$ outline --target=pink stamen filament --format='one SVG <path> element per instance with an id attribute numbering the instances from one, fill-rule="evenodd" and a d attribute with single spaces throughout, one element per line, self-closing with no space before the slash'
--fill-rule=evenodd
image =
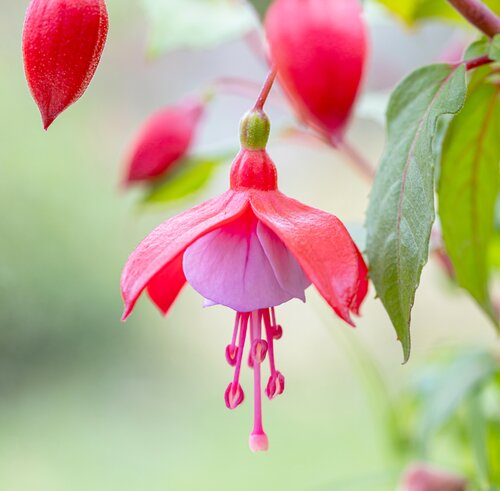
<path id="1" fill-rule="evenodd" d="M 239 344 L 237 354 L 237 358 L 234 376 L 233 381 L 233 390 L 237 391 L 236 390 L 239 384 L 239 380 L 241 368 L 241 365 L 246 337 L 249 314 L 245 313 L 243 314 L 237 314 L 237 320 L 239 316 L 240 322 L 240 329 Z"/>
<path id="2" fill-rule="evenodd" d="M 276 372 L 275 364 L 274 351 L 274 342 L 273 329 L 276 325 L 275 322 L 274 307 L 271 311 L 272 319 L 272 325 L 271 320 L 268 309 L 263 311 L 263 316 L 265 327 L 268 346 L 269 361 L 270 367 L 271 376 L 274 376 Z"/>
<path id="3" fill-rule="evenodd" d="M 236 343 L 239 327 L 241 323 L 242 314 L 237 313 L 234 325 L 233 334 L 231 342 L 226 348 L 226 359 L 229 365 L 234 366 L 236 365 L 237 355 L 238 349 Z"/>
<path id="4" fill-rule="evenodd" d="M 242 314 L 240 314 L 239 311 L 236 315 L 233 333 L 231 344 L 231 346 L 233 349 L 234 350 L 236 342 L 237 336 Z"/>

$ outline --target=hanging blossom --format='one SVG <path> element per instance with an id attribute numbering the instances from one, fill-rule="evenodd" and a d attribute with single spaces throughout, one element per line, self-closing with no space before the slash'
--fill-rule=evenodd
<path id="1" fill-rule="evenodd" d="M 242 120 L 241 131 L 242 149 L 233 162 L 230 177 L 230 189 L 225 193 L 166 221 L 152 232 L 131 255 L 123 271 L 121 286 L 125 305 L 124 320 L 128 317 L 144 289 L 161 311 L 166 315 L 186 281 L 204 297 L 206 306 L 223 305 L 236 311 L 232 338 L 226 349 L 226 360 L 234 369 L 234 375 L 225 392 L 225 404 L 230 409 L 236 409 L 245 398 L 240 378 L 245 349 L 248 345 L 248 363 L 254 373 L 254 423 L 249 442 L 252 451 L 268 450 L 268 440 L 262 423 L 261 365 L 268 358 L 270 373 L 264 392 L 270 400 L 283 393 L 285 386 L 284 376 L 276 367 L 274 343 L 283 335 L 283 328 L 277 323 L 275 308 L 295 298 L 305 301 L 305 291 L 312 283 L 340 318 L 352 325 L 351 313 L 357 314 L 368 289 L 366 264 L 343 224 L 335 216 L 307 206 L 282 194 L 278 189 L 276 168 L 265 150 L 270 128 L 269 121 L 261 109 L 254 109 Z"/>

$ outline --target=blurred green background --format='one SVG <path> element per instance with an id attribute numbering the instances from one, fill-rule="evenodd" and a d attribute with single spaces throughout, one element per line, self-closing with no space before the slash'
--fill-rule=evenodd
<path id="1" fill-rule="evenodd" d="M 189 203 L 180 203 L 177 209 L 137 208 L 137 197 L 120 189 L 121 166 L 128 142 L 146 115 L 218 76 L 241 76 L 260 81 L 266 69 L 244 42 L 235 42 L 203 52 L 176 52 L 154 61 L 145 59 L 146 20 L 138 2 L 109 0 L 111 30 L 102 62 L 88 93 L 45 133 L 24 79 L 21 54 L 22 24 L 27 1 L 3 0 L 0 10 L 0 490 L 23 491 L 241 490 L 393 490 L 407 458 L 394 451 L 386 424 L 388 400 L 408 384 L 412 373 L 436 351 L 470 346 L 491 347 L 496 339 L 486 319 L 466 296 L 453 290 L 435 264 L 427 266 L 413 316 L 414 355 L 409 365 L 401 366 L 402 356 L 386 314 L 371 294 L 355 332 L 338 321 L 315 292 L 308 291 L 308 304 L 291 303 L 277 311 L 286 333 L 277 346 L 278 365 L 288 381 L 284 396 L 272 402 L 264 401 L 264 417 L 271 448 L 267 454 L 252 455 L 246 442 L 251 425 L 251 405 L 249 401 L 233 413 L 226 410 L 222 396 L 232 373 L 223 356 L 231 334 L 232 314 L 220 308 L 201 309 L 201 299 L 187 287 L 165 320 L 143 299 L 130 320 L 122 325 L 119 277 L 128 254 L 152 227 Z M 334 213 L 352 225 L 363 223 L 369 186 L 332 150 L 275 137 L 270 149 L 279 169 L 282 191 Z M 384 43 L 401 36 L 400 51 L 410 46 L 415 64 L 436 56 L 434 39 L 456 39 L 457 33 L 434 25 L 435 31 L 407 32 L 391 20 L 373 17 L 374 60 L 366 90 L 367 94 L 389 88 L 409 69 L 405 52 L 396 52 L 389 75 L 383 62 Z M 225 95 L 214 104 L 198 142 L 201 148 L 236 145 L 238 119 L 251 101 Z M 375 98 L 363 103 L 349 137 L 375 165 L 384 143 L 384 127 L 368 114 L 378 111 Z M 222 192 L 227 184 L 227 168 L 223 168 L 198 200 Z M 434 462 L 454 470 L 454 449 L 431 456 Z M 250 374 L 245 370 L 243 381 L 248 394 Z"/>

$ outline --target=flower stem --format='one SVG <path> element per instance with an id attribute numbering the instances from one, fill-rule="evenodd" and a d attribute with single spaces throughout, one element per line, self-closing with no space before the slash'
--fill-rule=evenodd
<path id="1" fill-rule="evenodd" d="M 342 140 L 335 145 L 340 151 L 350 162 L 369 182 L 373 182 L 376 172 L 372 165 L 352 146 L 344 140 Z"/>
<path id="2" fill-rule="evenodd" d="M 275 80 L 277 75 L 277 70 L 273 67 L 268 75 L 255 104 L 253 109 L 262 111 L 266 102 Z"/>
<path id="3" fill-rule="evenodd" d="M 500 33 L 500 18 L 481 1 L 479 0 L 447 0 L 465 19 L 484 33 L 489 37 L 492 37 Z"/>
<path id="4" fill-rule="evenodd" d="M 492 62 L 492 60 L 487 56 L 483 56 L 469 60 L 465 60 L 465 66 L 467 70 L 471 70 Z"/>

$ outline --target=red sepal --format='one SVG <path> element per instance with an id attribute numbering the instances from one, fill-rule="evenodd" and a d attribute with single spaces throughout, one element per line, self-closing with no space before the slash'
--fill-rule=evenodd
<path id="1" fill-rule="evenodd" d="M 349 324 L 354 325 L 350 313 L 358 314 L 360 306 L 367 293 L 368 284 L 366 264 L 348 232 L 340 220 L 331 214 L 307 206 L 282 194 L 278 191 L 272 192 L 252 191 L 250 201 L 253 210 L 258 219 L 274 231 L 296 258 L 306 275 L 337 314 Z"/>
<path id="2" fill-rule="evenodd" d="M 104 0 L 32 0 L 27 11 L 23 33 L 23 49 L 25 72 L 31 92 L 41 112 L 44 127 L 46 130 L 58 115 L 82 96 L 89 84 L 97 68 L 106 40 L 108 29 L 108 16 Z"/>
<path id="3" fill-rule="evenodd" d="M 199 238 L 215 229 L 232 221 L 244 213 L 248 204 L 247 194 L 228 191 L 222 195 L 214 199 L 207 201 L 168 220 L 151 232 L 139 245 L 129 258 L 122 273 L 121 284 L 121 290 L 125 305 L 124 320 L 129 316 L 137 300 L 143 291 L 147 287 L 152 298 L 163 312 L 167 312 L 185 282 L 184 274 L 181 275 L 182 261 L 182 256 L 186 248 Z M 162 287 L 169 292 L 161 292 Z"/>

